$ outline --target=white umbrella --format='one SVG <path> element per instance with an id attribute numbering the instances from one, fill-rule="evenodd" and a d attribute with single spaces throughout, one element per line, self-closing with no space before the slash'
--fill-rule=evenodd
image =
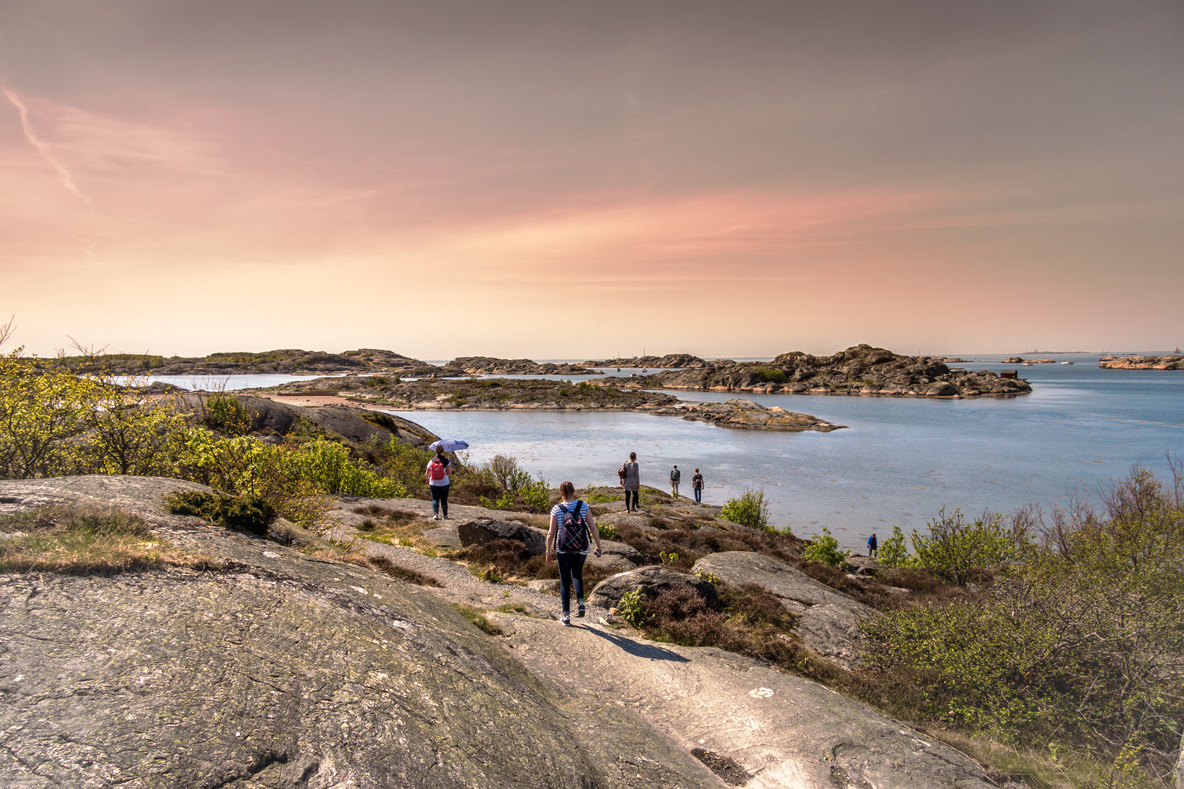
<path id="1" fill-rule="evenodd" d="M 457 439 L 442 439 L 431 444 L 428 448 L 434 451 L 441 449 L 447 452 L 453 452 L 460 450 L 466 449 L 470 446 L 467 442 Z"/>

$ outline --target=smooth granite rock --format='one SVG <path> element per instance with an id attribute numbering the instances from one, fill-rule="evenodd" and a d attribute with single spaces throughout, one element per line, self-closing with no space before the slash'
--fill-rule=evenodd
<path id="1" fill-rule="evenodd" d="M 680 572 L 661 566 L 649 566 L 611 576 L 598 583 L 589 597 L 589 602 L 607 608 L 617 606 L 623 594 L 639 590 L 648 597 L 654 597 L 666 590 L 681 587 L 690 587 L 704 599 L 711 608 L 720 609 L 721 605 L 714 586 L 709 582 L 692 575 Z"/>
<path id="2" fill-rule="evenodd" d="M 874 610 L 842 593 L 813 579 L 796 569 L 765 555 L 752 552 L 731 551 L 711 554 L 698 560 L 693 567 L 693 571 L 709 573 L 732 585 L 757 584 L 778 597 L 787 608 L 801 616 L 798 632 L 804 643 L 814 651 L 847 666 L 853 666 L 857 662 L 861 635 L 858 626 L 859 621 L 874 615 Z"/>
<path id="3" fill-rule="evenodd" d="M 51 503 L 113 503 L 144 515 L 158 536 L 208 563 L 199 568 L 178 567 L 113 575 L 0 574 L 0 787 L 173 787 L 423 789 L 503 787 L 587 789 L 718 786 L 704 767 L 630 711 L 565 699 L 534 677 L 500 643 L 467 623 L 445 598 L 380 573 L 217 527 L 195 518 L 164 515 L 159 505 L 166 491 L 199 487 L 170 479 L 85 478 L 0 482 L 0 513 Z"/>

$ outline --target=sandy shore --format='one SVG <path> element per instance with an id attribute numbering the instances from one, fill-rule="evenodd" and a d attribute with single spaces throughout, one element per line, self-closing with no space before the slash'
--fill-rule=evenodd
<path id="1" fill-rule="evenodd" d="M 339 396 L 327 395 L 284 395 L 260 392 L 242 392 L 246 394 L 267 399 L 284 404 L 306 407 L 331 406 L 340 406 L 363 409 L 374 410 L 374 407 L 364 405 L 354 401 Z"/>

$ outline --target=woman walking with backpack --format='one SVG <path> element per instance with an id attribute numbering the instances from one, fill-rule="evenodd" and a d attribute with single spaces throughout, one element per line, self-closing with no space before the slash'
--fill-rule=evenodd
<path id="1" fill-rule="evenodd" d="M 433 519 L 440 520 L 442 510 L 443 520 L 449 520 L 448 513 L 448 498 L 450 487 L 450 461 L 442 448 L 437 448 L 437 454 L 428 464 L 426 470 L 426 476 L 432 498 Z"/>
<path id="2" fill-rule="evenodd" d="M 560 486 L 561 502 L 552 508 L 546 544 L 546 562 L 557 556 L 560 570 L 562 611 L 561 622 L 565 625 L 570 625 L 570 592 L 574 581 L 577 604 L 577 618 L 585 616 L 583 568 L 590 547 L 589 534 L 595 541 L 595 556 L 601 556 L 600 538 L 587 503 L 575 499 L 575 489 L 573 483 L 564 481 Z"/>

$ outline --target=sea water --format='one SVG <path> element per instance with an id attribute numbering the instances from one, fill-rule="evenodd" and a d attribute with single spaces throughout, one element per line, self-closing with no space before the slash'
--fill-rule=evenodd
<path id="1" fill-rule="evenodd" d="M 685 400 L 725 400 L 736 396 L 811 414 L 847 427 L 838 431 L 789 433 L 737 430 L 674 418 L 632 413 L 560 412 L 391 412 L 420 423 L 440 436 L 468 440 L 470 459 L 483 462 L 497 453 L 514 456 L 524 468 L 556 485 L 567 479 L 578 485 L 617 485 L 616 470 L 631 450 L 638 454 L 643 483 L 665 489 L 674 463 L 682 473 L 681 494 L 690 496 L 690 478 L 697 466 L 705 476 L 704 502 L 718 505 L 748 489 L 763 491 L 770 506 L 772 523 L 806 537 L 828 527 L 846 548 L 859 549 L 873 530 L 883 536 L 894 525 L 921 529 L 943 509 L 975 516 L 985 511 L 1009 513 L 1032 504 L 1047 514 L 1076 500 L 1091 503 L 1138 465 L 1170 480 L 1170 457 L 1184 459 L 1184 371 L 1100 370 L 1097 355 L 1056 355 L 1076 363 L 1018 367 L 993 360 L 954 365 L 968 369 L 1016 369 L 1033 384 L 1034 393 L 1015 397 L 953 400 L 844 396 L 757 395 L 672 391 Z"/>
<path id="2" fill-rule="evenodd" d="M 847 427 L 830 433 L 791 433 L 736 430 L 670 417 L 633 413 L 503 411 L 392 412 L 419 423 L 440 436 L 469 441 L 468 459 L 482 462 L 498 454 L 514 456 L 525 469 L 555 485 L 567 479 L 578 485 L 617 485 L 616 470 L 631 450 L 638 453 L 643 483 L 665 489 L 674 463 L 682 472 L 682 495 L 690 495 L 690 478 L 697 466 L 705 476 L 704 502 L 718 505 L 748 489 L 763 490 L 770 506 L 772 523 L 806 537 L 828 527 L 846 548 L 859 549 L 873 530 L 883 536 L 894 525 L 921 529 L 943 509 L 976 515 L 986 511 L 1011 512 L 1031 504 L 1047 513 L 1076 499 L 1095 503 L 1102 492 L 1139 465 L 1170 479 L 1169 456 L 1184 460 L 1184 371 L 1102 370 L 1096 354 L 1053 355 L 1074 365 L 1003 365 L 999 356 L 954 366 L 970 369 L 1015 369 L 1034 386 L 1032 394 L 1003 399 L 940 400 L 850 396 L 738 395 L 755 401 L 811 414 Z M 217 387 L 230 390 L 271 385 L 304 377 L 255 375 L 219 377 Z M 680 391 L 671 393 L 685 400 L 725 400 L 737 395 Z M 193 381 L 167 380 L 190 388 L 204 388 L 200 377 Z M 581 380 L 586 376 L 548 376 Z"/>

